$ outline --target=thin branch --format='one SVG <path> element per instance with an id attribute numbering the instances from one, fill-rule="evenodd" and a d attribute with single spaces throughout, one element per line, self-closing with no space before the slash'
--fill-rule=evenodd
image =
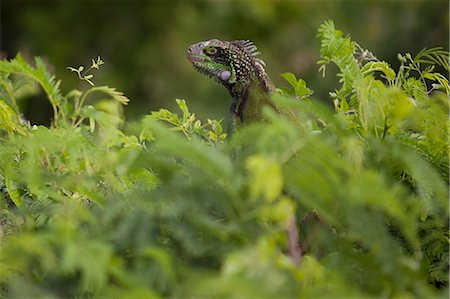
<path id="1" fill-rule="evenodd" d="M 301 258 L 303 254 L 303 251 L 300 242 L 297 227 L 295 214 L 288 220 L 288 238 L 289 250 L 289 254 L 293 262 L 296 266 L 299 266 L 301 262 Z"/>

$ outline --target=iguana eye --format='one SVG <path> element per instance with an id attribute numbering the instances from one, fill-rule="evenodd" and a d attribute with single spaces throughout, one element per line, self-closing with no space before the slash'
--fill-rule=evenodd
<path id="1" fill-rule="evenodd" d="M 213 47 L 209 47 L 211 48 L 205 48 L 204 51 L 207 55 L 215 55 L 217 53 L 217 49 Z"/>

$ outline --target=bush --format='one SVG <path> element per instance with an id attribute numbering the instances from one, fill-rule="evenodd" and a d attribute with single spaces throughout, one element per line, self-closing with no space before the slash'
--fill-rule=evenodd
<path id="1" fill-rule="evenodd" d="M 113 88 L 103 86 L 61 94 L 59 85 L 39 58 L 32 67 L 19 55 L 13 60 L 0 62 L 0 187 L 1 211 L 0 284 L 3 297 L 88 298 L 230 297 L 247 298 L 278 297 L 328 298 L 333 297 L 446 297 L 448 284 L 448 126 L 449 86 L 447 78 L 437 71 L 438 67 L 449 70 L 449 54 L 440 48 L 426 49 L 413 58 L 410 54 L 399 55 L 401 66 L 397 72 L 337 30 L 329 20 L 321 26 L 318 35 L 322 44 L 320 65 L 323 73 L 331 62 L 337 66 L 342 87 L 330 93 L 335 106 L 334 112 L 313 100 L 305 82 L 288 73 L 282 74 L 291 87 L 278 90 L 273 100 L 297 111 L 299 121 L 294 123 L 266 110 L 268 121 L 244 127 L 227 140 L 220 121 L 210 120 L 204 125 L 189 110 L 184 100 L 177 100 L 182 116 L 163 109 L 148 115 L 140 123 L 127 125 L 122 116 L 122 108 L 129 100 Z M 34 126 L 20 117 L 20 97 L 37 85 L 44 90 L 53 109 L 53 120 L 50 127 Z M 294 214 L 297 220 L 303 255 L 299 267 L 293 264 L 287 254 L 287 225 Z M 92 83 L 93 78 L 82 69 L 72 68 L 82 79 Z M 99 59 L 91 67 L 99 66 Z"/>

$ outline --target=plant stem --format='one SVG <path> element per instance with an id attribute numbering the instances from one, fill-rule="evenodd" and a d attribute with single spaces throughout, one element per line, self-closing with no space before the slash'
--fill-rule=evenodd
<path id="1" fill-rule="evenodd" d="M 301 244 L 300 244 L 295 215 L 293 215 L 288 221 L 288 236 L 289 250 L 289 254 L 293 262 L 296 266 L 300 265 L 301 261 L 302 253 L 303 255 Z"/>

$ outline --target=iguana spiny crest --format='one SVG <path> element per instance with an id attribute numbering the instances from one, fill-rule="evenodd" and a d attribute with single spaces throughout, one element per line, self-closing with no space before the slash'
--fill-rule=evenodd
<path id="1" fill-rule="evenodd" d="M 273 85 L 266 73 L 264 68 L 265 64 L 258 56 L 257 48 L 250 40 L 223 41 L 216 39 L 212 39 L 194 44 L 188 48 L 187 55 L 188 59 L 198 71 L 213 78 L 226 87 L 229 91 L 232 97 L 232 103 L 230 109 L 233 127 L 237 127 L 242 123 L 261 118 L 261 107 L 268 104 L 272 106 L 269 99 L 269 93 L 275 90 Z"/>

